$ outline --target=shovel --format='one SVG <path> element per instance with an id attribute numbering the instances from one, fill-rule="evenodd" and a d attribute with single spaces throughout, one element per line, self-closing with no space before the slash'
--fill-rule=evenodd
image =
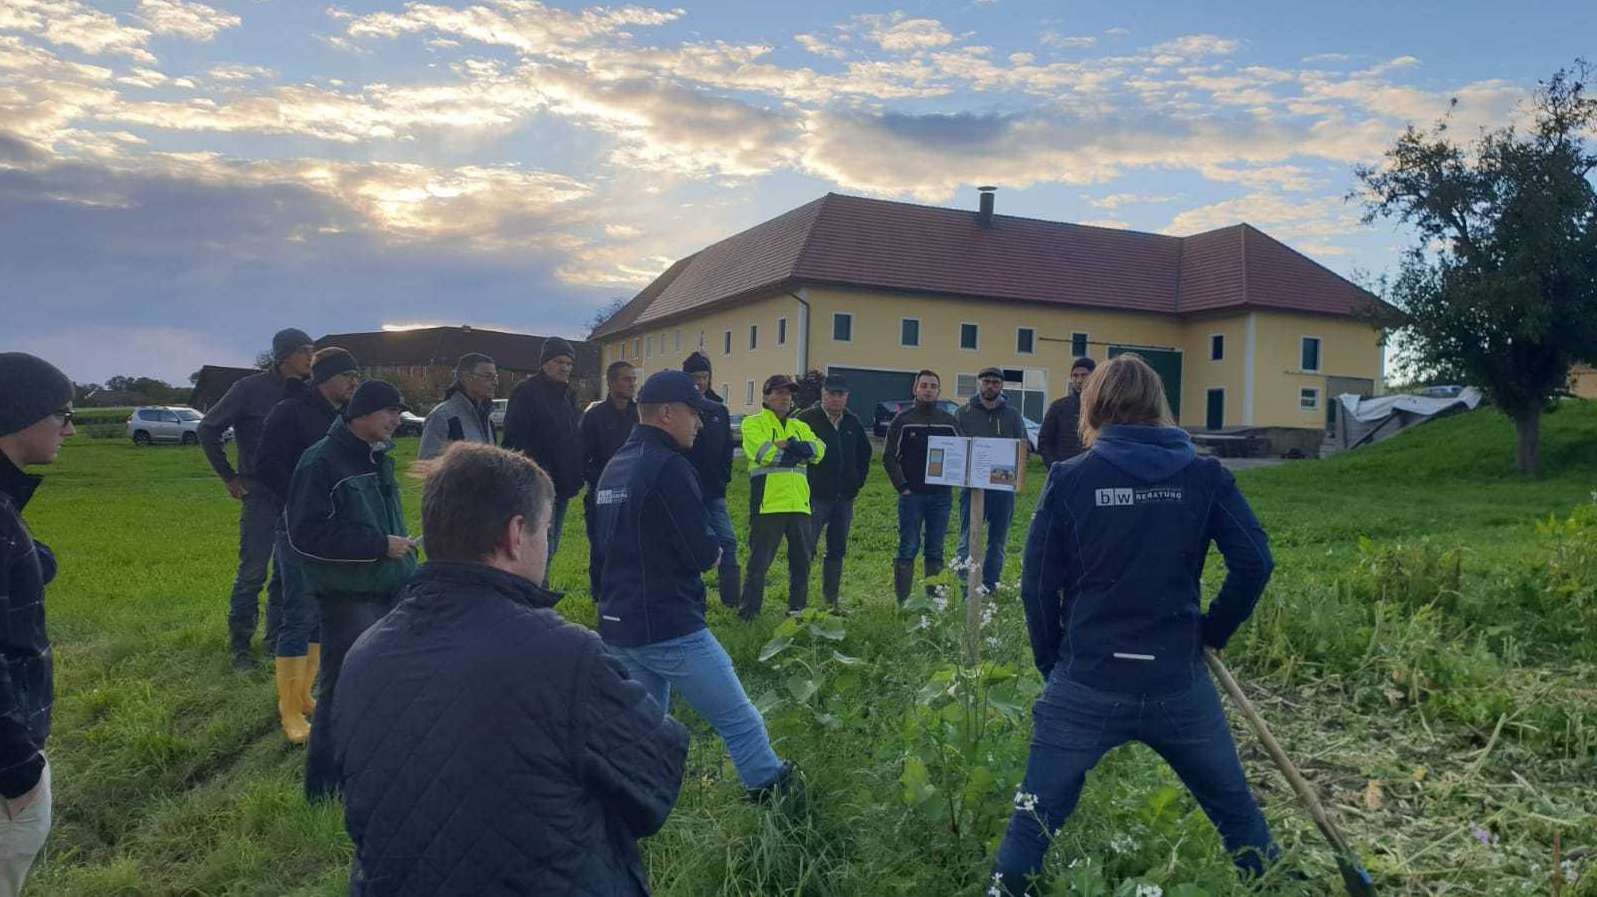
<path id="1" fill-rule="evenodd" d="M 1350 897 L 1376 897 L 1372 878 L 1343 834 L 1327 814 L 1312 787 L 1293 764 L 1223 662 L 1212 649 L 1205 649 L 1204 656 L 1209 667 L 1233 702 L 1241 712 L 1332 848 L 1338 868 Z"/>

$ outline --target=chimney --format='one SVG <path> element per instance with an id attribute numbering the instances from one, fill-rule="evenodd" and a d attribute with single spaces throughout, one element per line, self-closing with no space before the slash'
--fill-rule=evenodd
<path id="1" fill-rule="evenodd" d="M 978 190 L 980 195 L 980 203 L 978 217 L 979 223 L 985 227 L 991 227 L 993 223 L 995 194 L 997 188 L 993 186 L 979 186 Z"/>

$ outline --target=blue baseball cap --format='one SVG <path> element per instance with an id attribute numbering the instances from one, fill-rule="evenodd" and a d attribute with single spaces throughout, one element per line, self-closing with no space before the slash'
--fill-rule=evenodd
<path id="1" fill-rule="evenodd" d="M 638 404 L 654 404 L 679 403 L 687 405 L 698 411 L 710 410 L 717 407 L 715 402 L 706 399 L 698 392 L 693 375 L 682 371 L 664 370 L 649 376 L 638 393 L 636 400 Z"/>

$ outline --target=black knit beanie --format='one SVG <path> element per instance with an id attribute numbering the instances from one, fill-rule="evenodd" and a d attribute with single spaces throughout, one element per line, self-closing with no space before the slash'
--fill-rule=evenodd
<path id="1" fill-rule="evenodd" d="M 346 420 L 352 420 L 384 409 L 397 407 L 403 410 L 408 410 L 398 389 L 388 382 L 374 379 L 363 382 L 356 390 L 344 409 L 343 415 Z"/>
<path id="2" fill-rule="evenodd" d="M 560 337 L 550 337 L 544 341 L 540 355 L 540 366 L 553 359 L 564 356 L 575 360 L 575 350 L 570 342 Z"/>
<path id="3" fill-rule="evenodd" d="M 318 386 L 341 374 L 358 370 L 358 362 L 351 352 L 340 347 L 332 347 L 318 351 L 318 359 L 313 362 L 311 382 L 311 386 Z"/>
<path id="4" fill-rule="evenodd" d="M 288 356 L 308 346 L 313 346 L 314 342 L 305 332 L 296 328 L 287 328 L 277 332 L 274 336 L 272 342 L 272 353 L 274 362 L 279 364 Z"/>
<path id="5" fill-rule="evenodd" d="M 683 372 L 694 373 L 701 372 L 712 373 L 712 366 L 708 357 L 701 352 L 695 351 L 687 357 L 682 366 Z"/>
<path id="6" fill-rule="evenodd" d="M 13 434 L 29 427 L 70 403 L 74 396 L 74 384 L 65 374 L 45 360 L 23 352 L 0 353 L 0 436 Z"/>

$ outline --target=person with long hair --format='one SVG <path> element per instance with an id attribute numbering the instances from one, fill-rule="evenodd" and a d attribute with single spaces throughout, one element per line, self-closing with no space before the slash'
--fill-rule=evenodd
<path id="1" fill-rule="evenodd" d="M 1243 876 L 1259 876 L 1279 852 L 1246 780 L 1217 692 L 1203 662 L 1204 648 L 1220 649 L 1252 612 L 1274 568 L 1266 535 L 1227 470 L 1211 458 L 1198 458 L 1186 431 L 1174 426 L 1159 377 L 1140 357 L 1126 353 L 1096 368 L 1082 391 L 1080 429 L 1086 452 L 1052 467 L 1030 531 L 1023 565 L 1022 594 L 1036 664 L 1047 684 L 1033 711 L 1035 724 L 1027 770 L 998 858 L 991 894 L 1020 895 L 1035 882 L 1051 839 L 1075 809 L 1087 772 L 1109 751 L 1131 740 L 1145 744 L 1167 761 L 1213 822 Z M 1206 613 L 1201 608 L 1201 576 L 1210 543 L 1217 545 L 1226 562 L 1227 578 Z"/>

